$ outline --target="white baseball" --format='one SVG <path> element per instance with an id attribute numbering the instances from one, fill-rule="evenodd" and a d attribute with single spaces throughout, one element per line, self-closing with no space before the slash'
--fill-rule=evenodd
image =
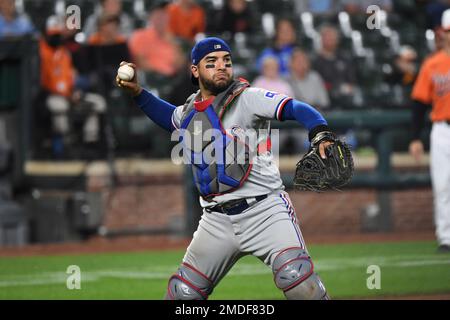
<path id="1" fill-rule="evenodd" d="M 130 81 L 134 76 L 134 69 L 128 65 L 124 65 L 120 67 L 119 68 L 117 74 L 120 79 L 126 81 Z"/>

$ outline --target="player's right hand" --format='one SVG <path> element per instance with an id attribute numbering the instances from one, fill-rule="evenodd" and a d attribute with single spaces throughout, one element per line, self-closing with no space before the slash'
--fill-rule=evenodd
<path id="1" fill-rule="evenodd" d="M 119 66 L 119 67 L 127 64 L 128 65 L 134 69 L 134 77 L 130 81 L 126 81 L 121 79 L 117 76 L 116 77 L 116 83 L 119 87 L 123 89 L 129 93 L 133 96 L 137 96 L 138 95 L 142 92 L 142 88 L 141 87 L 137 82 L 137 77 L 136 66 L 135 64 L 124 61 L 122 61 Z"/>
<path id="2" fill-rule="evenodd" d="M 411 155 L 416 161 L 416 162 L 420 162 L 420 161 L 422 158 L 424 151 L 423 143 L 419 140 L 412 140 L 409 146 L 409 151 Z"/>

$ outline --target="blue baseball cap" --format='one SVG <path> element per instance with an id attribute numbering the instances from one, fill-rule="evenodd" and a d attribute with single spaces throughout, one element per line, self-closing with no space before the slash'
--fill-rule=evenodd
<path id="1" fill-rule="evenodd" d="M 191 52 L 191 61 L 193 65 L 197 65 L 201 59 L 211 52 L 222 51 L 226 51 L 231 53 L 231 49 L 225 41 L 219 38 L 215 37 L 208 37 L 196 43 Z"/>

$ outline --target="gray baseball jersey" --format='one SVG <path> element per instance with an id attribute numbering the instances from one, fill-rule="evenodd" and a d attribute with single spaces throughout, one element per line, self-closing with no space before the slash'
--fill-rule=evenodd
<path id="1" fill-rule="evenodd" d="M 280 173 L 271 151 L 257 153 L 247 180 L 236 190 L 214 197 L 210 203 L 200 197 L 203 213 L 197 229 L 183 259 L 182 266 L 189 274 L 179 271 L 177 280 L 186 277 L 198 281 L 198 288 L 204 296 L 212 290 L 240 258 L 251 253 L 273 269 L 277 264 L 277 260 L 281 253 L 298 248 L 307 251 L 294 209 L 280 177 Z M 291 98 L 284 95 L 257 88 L 247 88 L 236 98 L 221 120 L 224 130 L 239 128 L 243 130 L 262 129 L 262 133 L 258 137 L 257 142 L 266 141 L 270 135 L 270 120 L 279 120 L 285 105 Z M 248 208 L 237 214 L 230 215 L 216 211 L 211 207 L 224 202 L 243 198 L 249 204 Z M 183 115 L 182 105 L 173 112 L 172 121 L 174 126 L 180 129 Z M 169 283 L 168 294 L 174 294 L 176 279 Z M 187 290 L 184 294 L 191 297 L 190 288 L 185 286 L 180 290 Z M 305 291 L 310 292 L 312 288 L 310 284 L 305 284 Z M 314 278 L 319 285 L 326 292 L 318 277 Z M 255 197 L 265 195 L 263 199 L 256 202 Z M 288 264 L 298 260 L 298 256 L 286 263 Z M 194 269 L 197 276 L 190 278 Z M 289 298 L 289 291 L 284 291 L 286 297 Z"/>
<path id="2" fill-rule="evenodd" d="M 225 130 L 236 130 L 236 128 L 244 130 L 259 130 L 258 143 L 268 140 L 270 129 L 270 120 L 279 120 L 283 107 L 291 98 L 284 95 L 258 88 L 254 88 L 250 87 L 238 96 L 233 103 L 222 119 L 222 123 Z M 257 154 L 253 160 L 253 167 L 245 183 L 239 188 L 234 191 L 218 196 L 214 197 L 212 202 L 208 202 L 200 197 L 200 202 L 203 207 L 210 207 L 220 203 L 232 200 L 258 196 L 270 193 L 276 190 L 283 190 L 284 188 L 277 165 L 272 152 L 264 152 L 266 153 Z M 172 121 L 175 128 L 180 128 L 182 115 L 182 106 L 178 106 L 175 110 L 172 117 Z"/>

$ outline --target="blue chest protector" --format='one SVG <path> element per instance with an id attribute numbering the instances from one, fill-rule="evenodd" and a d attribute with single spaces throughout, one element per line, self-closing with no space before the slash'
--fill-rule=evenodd
<path id="1" fill-rule="evenodd" d="M 249 86 L 247 82 L 236 81 L 226 90 L 213 99 L 207 101 L 195 102 L 195 95 L 191 96 L 185 104 L 181 121 L 181 131 L 180 140 L 183 144 L 183 154 L 185 158 L 191 165 L 196 186 L 201 195 L 206 201 L 215 196 L 230 192 L 241 186 L 247 178 L 252 167 L 249 157 L 250 153 L 248 146 L 236 136 L 228 134 L 224 129 L 221 120 L 227 108 L 235 98 Z"/>

